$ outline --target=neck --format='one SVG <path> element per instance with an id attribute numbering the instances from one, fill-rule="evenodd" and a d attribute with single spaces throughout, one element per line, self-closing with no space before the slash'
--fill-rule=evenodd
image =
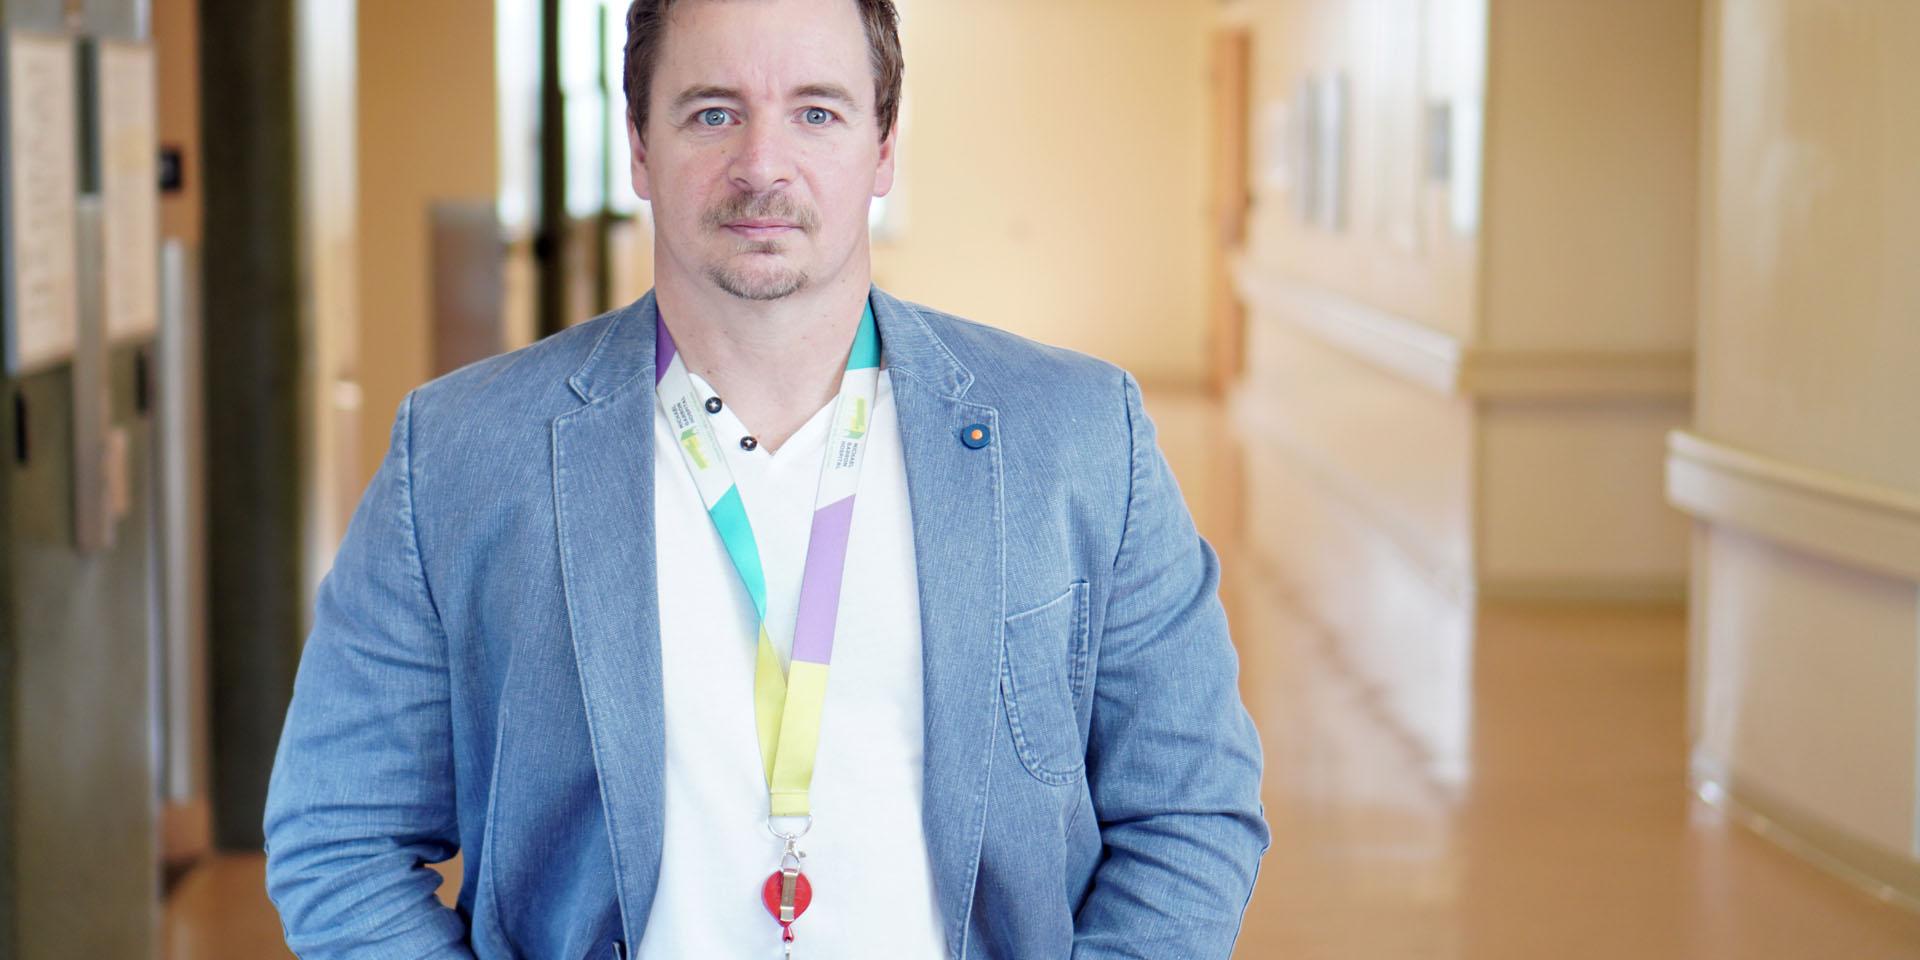
<path id="1" fill-rule="evenodd" d="M 707 283 L 690 282 L 662 270 L 655 286 L 656 303 L 688 369 L 704 378 L 767 450 L 774 451 L 836 395 L 868 293 L 868 274 L 864 272 L 775 301 L 745 301 L 727 294 Z"/>

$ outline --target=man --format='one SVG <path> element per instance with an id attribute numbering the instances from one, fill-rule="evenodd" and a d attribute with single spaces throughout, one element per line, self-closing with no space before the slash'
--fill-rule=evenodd
<path id="1" fill-rule="evenodd" d="M 453 373 L 411 393 L 321 594 L 274 771 L 266 817 L 269 886 L 294 951 L 311 958 L 908 958 L 1215 958 L 1228 956 L 1268 838 L 1258 798 L 1260 746 L 1239 698 L 1212 550 L 1196 535 L 1130 376 L 1110 365 L 896 300 L 871 286 L 866 208 L 891 187 L 902 66 L 891 0 L 638 0 L 629 13 L 627 81 L 633 183 L 656 217 L 656 290 L 638 302 L 530 347 Z M 429 864 L 465 853 L 457 910 L 441 908 Z"/>

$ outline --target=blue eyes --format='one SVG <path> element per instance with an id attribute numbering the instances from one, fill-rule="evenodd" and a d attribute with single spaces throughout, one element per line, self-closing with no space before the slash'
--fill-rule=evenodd
<path id="1" fill-rule="evenodd" d="M 731 111 L 725 108 L 711 107 L 697 112 L 693 118 L 696 125 L 707 128 L 720 128 L 728 125 L 733 119 Z M 814 107 L 803 110 L 800 116 L 806 125 L 817 127 L 829 125 L 838 119 L 836 114 L 825 108 Z"/>

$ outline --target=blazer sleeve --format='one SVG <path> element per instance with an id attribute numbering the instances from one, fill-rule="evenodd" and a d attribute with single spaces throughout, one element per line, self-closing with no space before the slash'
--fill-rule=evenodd
<path id="1" fill-rule="evenodd" d="M 1122 382 L 1131 439 L 1130 490 L 1099 649 L 1088 751 L 1089 785 L 1105 852 L 1077 917 L 1073 958 L 1226 958 L 1230 954 L 1270 836 L 1259 797 L 1262 757 L 1258 736 L 1238 693 L 1238 662 L 1218 595 L 1219 565 L 1213 547 L 1200 538 L 1142 406 L 1138 384 L 1126 373 Z"/>
<path id="2" fill-rule="evenodd" d="M 410 957 L 431 960 L 472 960 L 464 918 L 437 901 L 438 874 L 424 866 L 451 858 L 458 850 L 447 645 L 426 579 L 415 532 L 411 461 L 413 395 L 409 394 L 396 417 L 387 454 L 353 516 L 334 565 L 319 587 L 314 626 L 305 645 L 270 781 L 264 819 L 267 891 L 280 914 L 288 946 L 304 960 Z"/>

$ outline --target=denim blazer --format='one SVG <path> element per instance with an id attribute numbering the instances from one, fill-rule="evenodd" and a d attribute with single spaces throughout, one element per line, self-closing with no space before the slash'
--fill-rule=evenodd
<path id="1" fill-rule="evenodd" d="M 463 368 L 412 391 L 399 409 L 386 453 L 322 585 L 274 764 L 264 819 L 268 888 L 291 948 L 304 958 L 622 959 L 644 934 L 661 857 L 663 725 L 652 510 L 655 306 L 651 296 L 526 348 Z M 924 642 L 924 828 L 950 958 L 1227 958 L 1269 840 L 1260 800 L 1261 746 L 1237 691 L 1237 661 L 1218 594 L 1218 557 L 1196 532 L 1129 374 L 1104 362 L 900 301 L 876 289 L 870 293 L 903 435 Z M 432 864 L 465 852 L 456 910 L 440 906 Z M 991 442 L 971 448 L 961 431 L 986 425 Z"/>

